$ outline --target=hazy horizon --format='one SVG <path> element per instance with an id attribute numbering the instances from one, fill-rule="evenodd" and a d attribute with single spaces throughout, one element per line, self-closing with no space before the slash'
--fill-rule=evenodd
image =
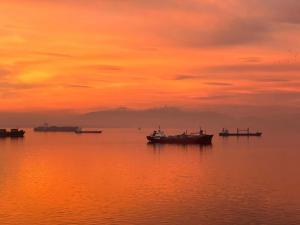
<path id="1" fill-rule="evenodd" d="M 86 127 L 117 128 L 136 128 L 140 127 L 144 128 L 149 127 L 153 128 L 160 126 L 167 128 L 192 128 L 197 129 L 201 126 L 208 130 L 215 131 L 225 127 L 232 129 L 237 127 L 244 128 L 250 128 L 254 130 L 262 130 L 264 131 L 277 130 L 277 132 L 288 131 L 300 131 L 300 111 L 296 108 L 287 112 L 284 110 L 276 110 L 276 106 L 272 108 L 268 107 L 229 107 L 225 110 L 224 106 L 221 110 L 217 108 L 207 108 L 202 110 L 190 109 L 186 109 L 175 107 L 164 107 L 141 109 L 134 109 L 123 107 L 91 111 L 92 112 L 57 111 L 15 112 L 0 112 L 0 126 L 5 127 L 33 127 L 47 123 L 51 125 L 70 125 Z"/>

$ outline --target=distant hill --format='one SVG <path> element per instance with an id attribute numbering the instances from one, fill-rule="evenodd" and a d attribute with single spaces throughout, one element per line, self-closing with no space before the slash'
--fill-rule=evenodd
<path id="1" fill-rule="evenodd" d="M 80 122 L 85 125 L 90 126 L 95 125 L 105 127 L 155 127 L 160 126 L 172 128 L 173 127 L 201 127 L 199 126 L 207 127 L 214 126 L 212 127 L 220 126 L 220 124 L 228 124 L 234 120 L 234 119 L 224 114 L 214 112 L 204 111 L 190 111 L 182 110 L 178 108 L 168 107 L 162 108 L 155 108 L 143 110 L 136 110 L 123 108 L 112 110 L 106 110 L 88 113 L 81 116 L 80 118 Z"/>
<path id="2" fill-rule="evenodd" d="M 197 129 L 201 127 L 208 130 L 219 130 L 224 127 L 234 129 L 237 127 L 267 130 L 283 130 L 300 131 L 300 111 L 288 112 L 279 112 L 275 110 L 265 110 L 247 111 L 248 114 L 226 112 L 193 110 L 185 110 L 173 107 L 163 107 L 161 108 L 153 108 L 140 110 L 125 108 L 119 108 L 106 110 L 102 110 L 81 114 L 68 111 L 14 113 L 4 112 L 0 113 L 0 127 L 31 127 L 40 125 L 46 122 L 50 124 L 59 125 L 73 125 L 85 127 L 118 128 L 134 128 L 143 127 L 141 128 L 151 127 L 151 128 L 160 126 L 166 128 L 192 128 Z"/>

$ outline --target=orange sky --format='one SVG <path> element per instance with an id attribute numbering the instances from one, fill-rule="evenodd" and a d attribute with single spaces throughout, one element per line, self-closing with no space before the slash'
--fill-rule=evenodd
<path id="1" fill-rule="evenodd" d="M 123 106 L 138 108 L 154 107 L 168 105 L 192 108 L 215 105 L 248 105 L 263 106 L 267 105 L 294 106 L 300 103 L 300 38 L 300 2 L 296 0 L 255 0 L 251 1 L 245 0 L 151 0 L 2 0 L 0 4 L 0 111 L 22 111 L 71 109 L 82 111 Z"/>

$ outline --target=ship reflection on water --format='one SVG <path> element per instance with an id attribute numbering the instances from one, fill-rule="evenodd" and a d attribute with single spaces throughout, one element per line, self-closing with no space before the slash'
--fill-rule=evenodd
<path id="1" fill-rule="evenodd" d="M 212 144 L 169 144 L 153 143 L 149 142 L 148 144 L 147 142 L 147 146 L 155 151 L 158 151 L 168 149 L 176 149 L 188 151 L 189 150 L 196 150 L 205 151 L 212 150 L 213 146 Z"/>

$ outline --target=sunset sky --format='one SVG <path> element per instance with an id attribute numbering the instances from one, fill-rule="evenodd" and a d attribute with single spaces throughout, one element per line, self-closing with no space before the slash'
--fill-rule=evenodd
<path id="1" fill-rule="evenodd" d="M 0 8 L 0 111 L 24 111 L 68 109 L 82 111 L 123 106 L 140 109 L 167 105 L 188 108 L 198 108 L 217 105 L 283 106 L 296 107 L 300 101 L 300 0 L 292 0 L 133 0 L 1 0 Z"/>

